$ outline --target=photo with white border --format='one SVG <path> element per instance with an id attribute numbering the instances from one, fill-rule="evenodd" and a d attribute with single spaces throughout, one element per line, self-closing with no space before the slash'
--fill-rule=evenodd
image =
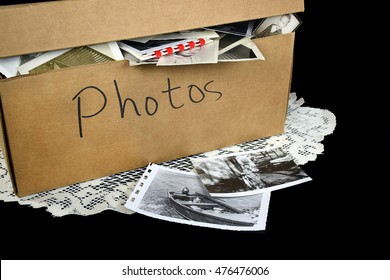
<path id="1" fill-rule="evenodd" d="M 105 43 L 93 45 L 85 47 L 74 48 L 70 48 L 58 50 L 46 52 L 41 54 L 33 59 L 28 60 L 28 62 L 22 64 L 17 68 L 18 72 L 22 75 L 31 73 L 30 71 L 61 56 L 68 52 L 71 52 L 78 49 L 82 48 L 86 48 L 97 52 L 104 55 L 110 60 L 124 60 L 121 50 L 116 42 L 108 42 L 110 43 Z M 80 65 L 86 64 L 81 61 L 80 60 Z M 88 54 L 88 57 L 92 56 L 92 54 Z M 85 60 L 88 61 L 88 59 Z"/>
<path id="2" fill-rule="evenodd" d="M 276 35 L 291 33 L 295 31 L 299 26 L 301 24 L 301 20 L 294 14 L 284 14 L 286 15 L 281 15 L 267 18 L 256 28 L 254 32 L 254 36 L 258 38 Z"/>
<path id="3" fill-rule="evenodd" d="M 205 187 L 212 196 L 219 197 L 230 197 L 248 195 L 277 190 L 310 181 L 311 179 L 294 161 L 292 157 L 286 153 L 280 148 L 275 148 L 277 149 L 253 151 L 213 157 L 203 159 L 199 158 L 191 160 L 195 170 L 198 174 Z"/>
<path id="4" fill-rule="evenodd" d="M 259 60 L 265 60 L 264 56 L 260 51 L 255 43 L 248 37 L 244 37 L 244 38 L 232 44 L 223 50 L 219 52 L 218 59 L 219 62 L 236 62 L 240 61 Z"/>
<path id="5" fill-rule="evenodd" d="M 192 172 L 186 172 L 172 169 L 154 164 L 150 164 L 137 184 L 129 198 L 125 204 L 125 207 L 133 211 L 152 217 L 168 221 L 197 226 L 209 227 L 219 229 L 243 231 L 258 231 L 265 230 L 270 196 L 269 192 L 242 197 L 220 198 L 211 197 L 200 180 L 199 176 Z"/>

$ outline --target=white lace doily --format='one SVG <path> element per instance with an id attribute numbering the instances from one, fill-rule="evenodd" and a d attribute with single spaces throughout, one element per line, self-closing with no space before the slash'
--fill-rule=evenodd
<path id="1" fill-rule="evenodd" d="M 55 216 L 74 214 L 87 216 L 99 213 L 105 210 L 112 210 L 129 214 L 134 213 L 123 206 L 133 189 L 136 182 L 144 172 L 144 168 L 129 171 L 102 178 L 32 195 L 20 198 L 15 195 L 3 155 L 0 150 L 0 200 L 7 202 L 15 201 L 22 205 L 29 205 L 35 208 L 44 207 Z M 231 153 L 281 147 L 293 156 L 297 164 L 302 165 L 310 161 L 314 161 L 318 155 L 324 151 L 324 147 L 320 142 L 328 135 L 334 131 L 336 124 L 336 119 L 333 113 L 327 110 L 307 107 L 303 107 L 304 99 L 298 99 L 295 94 L 291 92 L 284 134 L 240 144 L 209 152 L 179 159 L 164 163 L 161 165 L 186 171 L 193 170 L 190 158 L 199 157 L 205 157 Z"/>

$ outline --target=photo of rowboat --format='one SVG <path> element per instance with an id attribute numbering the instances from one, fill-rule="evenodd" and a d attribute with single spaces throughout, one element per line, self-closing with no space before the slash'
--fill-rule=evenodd
<path id="1" fill-rule="evenodd" d="M 195 192 L 194 194 L 189 194 L 188 189 L 184 188 L 182 193 L 168 192 L 170 204 L 177 212 L 181 216 L 186 219 L 195 221 L 225 225 L 242 226 L 253 226 L 254 222 L 250 215 L 239 210 L 219 200 L 203 194 Z"/>
<path id="2" fill-rule="evenodd" d="M 232 197 L 219 197 L 211 195 L 207 190 L 196 173 L 192 172 L 177 170 L 154 164 L 150 164 L 145 171 L 143 176 L 138 182 L 132 194 L 126 203 L 126 208 L 151 217 L 173 222 L 190 225 L 196 225 L 206 227 L 221 229 L 250 231 L 261 230 L 265 229 L 268 208 L 270 197 L 270 193 L 264 193 Z"/>

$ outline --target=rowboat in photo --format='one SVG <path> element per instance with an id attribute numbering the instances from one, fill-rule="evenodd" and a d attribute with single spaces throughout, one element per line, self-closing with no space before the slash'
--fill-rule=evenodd
<path id="1" fill-rule="evenodd" d="M 253 226 L 254 222 L 250 215 L 245 213 L 219 200 L 200 193 L 191 194 L 184 192 L 180 193 L 172 192 L 168 192 L 168 197 L 171 205 L 179 215 L 186 219 L 200 222 L 236 226 Z"/>

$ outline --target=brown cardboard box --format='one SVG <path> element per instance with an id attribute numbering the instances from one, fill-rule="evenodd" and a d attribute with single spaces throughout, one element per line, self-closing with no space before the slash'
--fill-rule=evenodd
<path id="1" fill-rule="evenodd" d="M 143 166 L 151 162 L 159 162 L 206 151 L 283 132 L 292 71 L 294 34 L 287 34 L 254 40 L 267 60 L 262 61 L 171 67 L 144 66 L 140 67 L 129 67 L 127 61 L 122 61 L 64 69 L 45 73 L 14 78 L 0 81 L 1 119 L 4 144 L 3 151 L 6 157 L 16 192 L 19 197 Z M 1 33 L 0 57 L 110 41 L 208 26 L 303 11 L 303 0 L 183 1 L 116 0 L 112 1 L 86 0 L 82 1 L 66 1 L 7 7 L 0 9 L 0 24 L 6 28 Z"/>

